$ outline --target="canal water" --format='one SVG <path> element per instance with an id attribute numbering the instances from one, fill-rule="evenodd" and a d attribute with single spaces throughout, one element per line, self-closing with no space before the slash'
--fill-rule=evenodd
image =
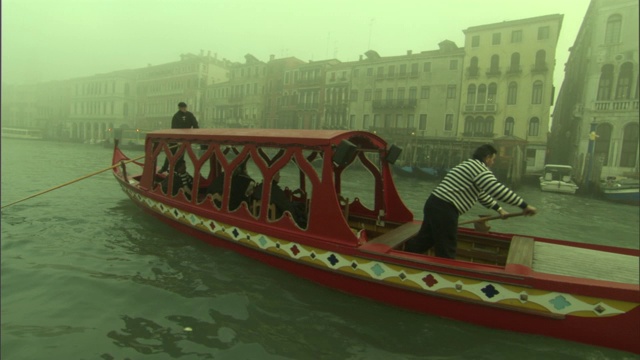
<path id="1" fill-rule="evenodd" d="M 415 359 L 637 359 L 634 354 L 544 337 L 495 330 L 399 309 L 322 287 L 225 249 L 209 246 L 178 232 L 135 207 L 116 184 L 110 172 L 106 172 L 1 210 L 2 359 Z M 639 248 L 639 208 L 585 197 L 544 193 L 533 186 L 518 188 L 518 193 L 541 211 L 536 217 L 491 222 L 492 230 L 633 248 Z M 111 151 L 103 147 L 79 144 L 2 139 L 1 168 L 1 200 L 3 205 L 110 166 Z M 422 204 L 435 184 L 410 179 L 396 178 L 400 194 L 417 218 L 422 218 Z M 462 217 L 462 221 L 488 212 L 478 206 Z"/>

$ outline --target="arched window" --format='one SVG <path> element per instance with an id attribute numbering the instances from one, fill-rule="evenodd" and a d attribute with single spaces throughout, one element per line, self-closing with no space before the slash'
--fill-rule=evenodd
<path id="1" fill-rule="evenodd" d="M 514 52 L 513 54 L 512 52 L 511 58 L 510 71 L 512 72 L 516 72 L 520 71 L 520 55 L 518 52 Z"/>
<path id="2" fill-rule="evenodd" d="M 603 166 L 608 165 L 608 161 L 610 144 L 612 131 L 612 126 L 609 124 L 599 124 L 596 129 L 597 137 L 595 141 L 594 154 L 594 159 L 602 158 Z"/>
<path id="3" fill-rule="evenodd" d="M 528 135 L 531 136 L 538 136 L 540 131 L 540 122 L 538 118 L 534 117 L 530 119 L 529 126 Z"/>
<path id="4" fill-rule="evenodd" d="M 474 136 L 482 136 L 485 132 L 485 127 L 484 118 L 480 116 L 477 116 L 475 119 L 474 130 Z"/>
<path id="5" fill-rule="evenodd" d="M 542 104 L 543 85 L 542 81 L 538 80 L 533 83 L 532 90 L 532 98 L 531 103 L 534 104 Z"/>
<path id="6" fill-rule="evenodd" d="M 495 54 L 491 56 L 490 72 L 493 73 L 498 73 L 499 71 L 499 55 Z"/>
<path id="7" fill-rule="evenodd" d="M 620 157 L 620 167 L 636 167 L 638 161 L 637 157 L 639 149 L 639 125 L 636 123 L 630 123 L 625 126 L 624 130 L 623 139 Z"/>
<path id="8" fill-rule="evenodd" d="M 473 122 L 474 124 L 473 117 L 471 116 L 467 116 L 465 119 L 464 133 L 470 136 L 473 132 Z"/>
<path id="9" fill-rule="evenodd" d="M 487 103 L 490 104 L 494 104 L 496 99 L 497 91 L 497 84 L 495 83 L 490 83 L 488 89 Z"/>
<path id="10" fill-rule="evenodd" d="M 507 117 L 505 121 L 504 135 L 507 136 L 511 136 L 513 135 L 514 127 L 514 121 L 513 117 Z"/>
<path id="11" fill-rule="evenodd" d="M 493 137 L 494 125 L 494 118 L 491 116 L 490 116 L 485 119 L 484 133 L 485 132 L 485 137 Z"/>
<path id="12" fill-rule="evenodd" d="M 476 92 L 476 88 L 475 84 L 470 84 L 468 87 L 467 100 L 467 104 L 474 104 L 475 102 Z"/>
<path id="13" fill-rule="evenodd" d="M 605 64 L 601 69 L 601 73 L 599 83 L 597 96 L 597 100 L 602 101 L 611 100 L 611 93 L 613 78 L 613 65 L 609 64 Z"/>
<path id="14" fill-rule="evenodd" d="M 508 86 L 507 103 L 509 105 L 515 105 L 517 101 L 517 84 L 515 81 L 511 81 Z"/>
<path id="15" fill-rule="evenodd" d="M 538 70 L 546 70 L 546 54 L 545 50 L 538 50 L 536 53 L 535 64 L 535 68 Z"/>
<path id="16" fill-rule="evenodd" d="M 605 38 L 605 44 L 612 44 L 620 42 L 620 34 L 621 28 L 622 16 L 618 14 L 614 14 L 609 17 L 607 21 L 606 27 Z"/>
<path id="17" fill-rule="evenodd" d="M 486 101 L 486 91 L 487 93 L 486 85 L 482 84 L 478 86 L 477 104 L 484 104 Z"/>
<path id="18" fill-rule="evenodd" d="M 616 92 L 616 99 L 629 99 L 631 92 L 631 84 L 633 72 L 632 65 L 630 62 L 626 62 L 621 66 L 618 78 L 618 82 Z"/>

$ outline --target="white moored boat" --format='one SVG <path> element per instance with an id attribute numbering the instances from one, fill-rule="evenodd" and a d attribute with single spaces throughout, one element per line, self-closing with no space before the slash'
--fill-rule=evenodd
<path id="1" fill-rule="evenodd" d="M 540 178 L 540 187 L 542 191 L 563 193 L 570 194 L 575 194 L 578 189 L 577 185 L 573 179 L 573 170 L 571 166 L 565 165 L 547 164 L 544 168 L 543 174 Z"/>

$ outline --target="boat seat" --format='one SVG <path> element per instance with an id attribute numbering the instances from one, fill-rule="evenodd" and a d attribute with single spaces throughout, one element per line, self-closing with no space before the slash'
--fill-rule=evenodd
<path id="1" fill-rule="evenodd" d="M 551 173 L 545 173 L 544 178 L 545 181 L 549 181 L 553 180 L 553 174 Z"/>
<path id="2" fill-rule="evenodd" d="M 513 236 L 510 246 L 509 251 L 507 256 L 506 267 L 509 267 L 509 265 L 524 266 L 530 270 L 533 266 L 534 239 L 532 238 L 520 236 Z"/>
<path id="3" fill-rule="evenodd" d="M 562 181 L 565 182 L 571 182 L 571 177 L 566 175 L 562 177 Z"/>

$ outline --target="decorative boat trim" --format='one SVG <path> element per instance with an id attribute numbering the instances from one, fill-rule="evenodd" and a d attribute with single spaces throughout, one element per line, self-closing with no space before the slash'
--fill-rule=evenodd
<path id="1" fill-rule="evenodd" d="M 532 289 L 520 286 L 481 281 L 386 263 L 370 259 L 352 256 L 324 250 L 254 232 L 197 215 L 168 205 L 144 196 L 122 183 L 120 184 L 131 199 L 150 210 L 177 221 L 185 225 L 217 237 L 232 241 L 265 253 L 270 253 L 292 261 L 303 262 L 322 269 L 336 271 L 344 275 L 364 278 L 371 281 L 382 282 L 409 290 L 422 292 L 437 296 L 443 296 L 461 301 L 479 302 L 488 305 L 550 317 L 574 316 L 579 317 L 607 317 L 625 314 L 640 305 L 635 303 Z"/>

